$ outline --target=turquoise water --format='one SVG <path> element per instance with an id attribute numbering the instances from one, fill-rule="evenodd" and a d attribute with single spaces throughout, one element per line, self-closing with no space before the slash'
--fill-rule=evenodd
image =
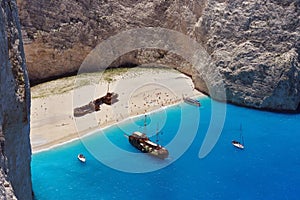
<path id="1" fill-rule="evenodd" d="M 177 140 L 176 134 L 186 135 L 175 147 L 170 145 L 170 158 L 166 160 L 159 160 L 149 155 L 141 154 L 131 146 L 123 135 L 123 131 L 132 131 L 143 124 L 144 117 L 139 117 L 129 123 L 105 129 L 103 134 L 97 133 L 86 138 L 47 151 L 34 154 L 32 161 L 32 174 L 33 186 L 36 200 L 54 200 L 80 199 L 84 200 L 99 199 L 120 199 L 124 200 L 143 199 L 215 199 L 273 199 L 300 199 L 300 115 L 279 114 L 243 108 L 227 104 L 226 119 L 222 132 L 216 144 L 210 153 L 201 160 L 198 155 L 210 122 L 211 116 L 211 102 L 209 98 L 201 99 L 202 107 L 198 108 L 185 104 L 181 104 L 162 111 L 166 121 L 164 124 L 160 113 L 149 115 L 147 131 L 154 133 L 159 121 L 162 131 L 159 142 L 163 145 L 169 145 L 173 140 Z M 165 166 L 160 169 L 144 173 L 130 173 L 112 169 L 110 165 L 131 169 L 138 166 L 138 170 L 151 166 L 158 167 Z M 242 124 L 242 131 L 245 142 L 245 150 L 235 149 L 231 144 L 231 139 L 239 139 L 240 129 Z M 88 159 L 85 164 L 79 162 L 76 157 L 78 153 L 84 153 Z M 190 126 L 181 126 L 183 133 L 177 133 L 181 123 L 182 115 L 190 124 Z M 191 132 L 192 126 L 196 123 L 199 128 L 194 138 Z M 131 154 L 128 156 L 115 150 L 109 146 L 115 146 Z M 193 113 L 196 108 L 200 115 L 199 121 L 195 119 L 195 115 L 187 113 Z M 189 144 L 188 139 L 192 142 L 185 152 L 184 145 Z M 104 159 L 105 165 L 98 160 L 99 156 Z M 152 138 L 155 142 L 156 138 L 154 134 Z M 182 153 L 179 158 L 175 158 Z"/>

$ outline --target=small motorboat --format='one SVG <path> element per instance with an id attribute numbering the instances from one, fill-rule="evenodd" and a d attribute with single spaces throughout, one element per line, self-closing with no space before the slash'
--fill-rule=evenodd
<path id="1" fill-rule="evenodd" d="M 84 155 L 82 154 L 78 154 L 78 156 L 77 157 L 79 161 L 85 163 L 86 161 L 86 159 Z"/>
<path id="2" fill-rule="evenodd" d="M 184 102 L 189 104 L 192 105 L 199 107 L 201 106 L 201 105 L 200 101 L 187 97 L 182 96 L 184 97 L 183 98 Z"/>

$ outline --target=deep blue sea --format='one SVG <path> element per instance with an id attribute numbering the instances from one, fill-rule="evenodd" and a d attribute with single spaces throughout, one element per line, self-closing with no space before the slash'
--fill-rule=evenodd
<path id="1" fill-rule="evenodd" d="M 102 200 L 121 199 L 119 200 L 146 200 L 159 199 L 172 200 L 183 199 L 224 200 L 240 199 L 244 200 L 265 199 L 275 200 L 292 199 L 299 199 L 300 195 L 300 114 L 281 114 L 244 108 L 212 101 L 210 98 L 201 98 L 201 108 L 182 103 L 147 115 L 146 122 L 146 129 L 143 128 L 144 116 L 140 116 L 105 129 L 82 139 L 42 152 L 34 154 L 32 160 L 32 180 L 36 200 Z M 156 140 L 156 129 L 159 129 L 159 143 L 167 147 L 170 153 L 170 157 L 164 161 L 149 155 L 140 153 L 130 145 L 124 133 L 129 134 L 137 129 L 148 133 L 152 140 Z M 240 138 L 240 133 L 244 137 L 245 150 L 240 150 L 232 146 L 230 141 Z M 87 159 L 87 163 L 80 163 L 77 159 L 77 153 L 83 153 Z M 203 155 L 199 154 L 201 147 L 208 151 Z M 225 114 L 217 109 L 226 107 Z M 215 105 L 215 109 L 212 113 L 212 105 Z M 204 143 L 212 147 L 207 149 Z M 216 127 L 222 127 L 221 132 Z M 225 121 L 224 126 L 222 121 L 223 117 Z"/>

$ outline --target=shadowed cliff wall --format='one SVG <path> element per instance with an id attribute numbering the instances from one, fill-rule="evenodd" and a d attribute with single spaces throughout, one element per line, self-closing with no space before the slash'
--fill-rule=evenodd
<path id="1" fill-rule="evenodd" d="M 14 0 L 1 0 L 0 9 L 0 97 L 0 146 L 0 199 L 7 199 L 32 200 L 31 171 L 30 172 L 31 150 L 29 137 L 30 105 L 30 96 L 28 76 L 26 71 L 25 58 L 21 36 L 21 32 L 20 27 L 16 3 Z"/>

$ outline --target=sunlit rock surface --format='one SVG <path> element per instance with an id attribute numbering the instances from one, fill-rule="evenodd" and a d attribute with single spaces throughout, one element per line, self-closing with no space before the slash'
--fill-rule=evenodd
<path id="1" fill-rule="evenodd" d="M 299 0 L 269 0 L 265 1 L 247 0 L 202 0 L 180 1 L 156 0 L 151 1 L 141 0 L 124 0 L 120 1 L 110 0 L 65 0 L 61 1 L 35 0 L 19 0 L 19 7 L 30 79 L 34 84 L 48 79 L 75 73 L 86 56 L 95 46 L 109 37 L 129 29 L 143 27 L 162 27 L 178 31 L 193 38 L 203 46 L 211 57 L 211 69 L 195 74 L 190 65 L 178 56 L 171 55 L 167 52 L 148 50 L 137 50 L 119 59 L 113 64 L 117 65 L 140 64 L 146 61 L 164 63 L 192 76 L 197 89 L 210 94 L 213 98 L 224 100 L 220 95 L 210 93 L 207 86 L 218 80 L 210 78 L 209 83 L 205 83 L 203 77 L 212 76 L 212 72 L 220 72 L 226 91 L 227 101 L 244 106 L 281 111 L 294 111 L 299 107 L 300 97 L 299 59 L 300 45 L 299 31 L 300 25 Z"/>

